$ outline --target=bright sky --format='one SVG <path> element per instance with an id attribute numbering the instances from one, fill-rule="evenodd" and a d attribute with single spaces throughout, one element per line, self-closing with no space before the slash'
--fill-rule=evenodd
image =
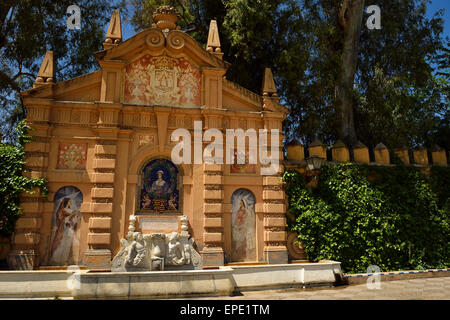
<path id="1" fill-rule="evenodd" d="M 444 16 L 444 35 L 450 37 L 450 0 L 431 0 L 431 4 L 428 5 L 427 16 L 432 17 L 439 9 L 445 9 Z M 136 34 L 131 24 L 126 21 L 122 21 L 123 39 L 124 40 L 128 39 Z M 366 0 L 366 7 L 370 4 L 376 4 L 377 0 Z M 129 4 L 130 18 L 133 13 L 133 6 Z M 390 13 L 384 13 L 385 17 Z M 106 33 L 108 25 L 105 28 L 105 33 Z M 382 13 L 382 20 L 383 18 L 383 11 Z"/>
<path id="2" fill-rule="evenodd" d="M 430 17 L 436 12 L 440 9 L 445 9 L 445 12 L 443 17 L 444 19 L 444 35 L 449 37 L 450 39 L 450 0 L 432 0 L 432 2 L 428 7 L 428 11 L 427 13 Z"/>

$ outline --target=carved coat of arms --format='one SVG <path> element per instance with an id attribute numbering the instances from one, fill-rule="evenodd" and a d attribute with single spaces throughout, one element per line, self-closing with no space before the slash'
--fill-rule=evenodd
<path id="1" fill-rule="evenodd" d="M 127 66 L 126 70 L 125 97 L 125 102 L 134 104 L 147 105 L 192 106 L 197 106 L 201 105 L 201 72 L 195 68 L 184 58 L 173 58 L 165 55 L 154 57 L 147 54 Z"/>

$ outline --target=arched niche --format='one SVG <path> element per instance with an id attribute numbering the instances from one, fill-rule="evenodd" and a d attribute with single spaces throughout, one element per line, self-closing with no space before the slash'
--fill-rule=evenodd
<path id="1" fill-rule="evenodd" d="M 138 174 L 138 182 L 136 196 L 136 213 L 141 214 L 182 214 L 182 202 L 183 198 L 182 189 L 182 169 L 177 166 L 168 158 L 161 156 L 159 157 L 154 157 L 146 161 L 140 168 Z"/>
<path id="2" fill-rule="evenodd" d="M 241 261 L 257 261 L 256 240 L 256 223 L 255 204 L 256 200 L 254 195 L 249 189 L 240 188 L 233 192 L 231 199 L 232 208 L 231 223 L 231 257 L 232 261 L 240 262 Z"/>
<path id="3" fill-rule="evenodd" d="M 83 201 L 83 196 L 81 191 L 77 188 L 73 186 L 64 186 L 56 192 L 53 200 L 54 204 L 51 226 L 50 244 L 48 250 L 48 265 L 61 266 L 76 264 L 79 259 L 79 244 L 81 216 L 81 205 Z"/>

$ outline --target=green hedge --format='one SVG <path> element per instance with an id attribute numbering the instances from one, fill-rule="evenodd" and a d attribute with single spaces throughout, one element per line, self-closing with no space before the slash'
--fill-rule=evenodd
<path id="1" fill-rule="evenodd" d="M 308 259 L 315 261 L 325 259 L 341 261 L 344 272 L 365 272 L 370 265 L 377 265 L 384 271 L 407 269 L 441 268 L 449 265 L 449 244 L 450 240 L 448 194 L 448 181 L 450 174 L 450 168 L 432 169 L 430 176 L 423 176 L 416 167 L 401 165 L 390 167 L 359 165 L 348 163 L 334 166 L 326 165 L 321 168 L 318 186 L 310 193 L 305 186 L 304 177 L 296 171 L 286 171 L 284 175 L 289 202 L 289 213 L 297 219 L 288 224 L 288 229 L 299 233 L 299 240 L 303 242 Z"/>
<path id="2" fill-rule="evenodd" d="M 28 178 L 23 175 L 25 162 L 24 163 L 25 153 L 23 145 L 31 139 L 26 132 L 30 129 L 23 120 L 17 126 L 18 144 L 14 145 L 4 143 L 0 143 L 0 236 L 9 236 L 13 233 L 16 222 L 20 215 L 20 197 L 23 192 L 32 193 L 32 189 L 36 187 L 40 188 L 41 194 L 46 196 L 48 191 L 47 187 L 46 180 L 41 178 Z"/>

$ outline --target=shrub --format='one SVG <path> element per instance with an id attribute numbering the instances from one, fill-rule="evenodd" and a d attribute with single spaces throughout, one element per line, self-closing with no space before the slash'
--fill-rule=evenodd
<path id="1" fill-rule="evenodd" d="M 9 236 L 13 233 L 16 222 L 20 215 L 20 197 L 23 192 L 33 193 L 32 189 L 38 187 L 43 196 L 46 196 L 48 191 L 45 178 L 29 178 L 23 175 L 25 162 L 24 159 L 25 155 L 24 144 L 31 140 L 27 133 L 30 128 L 26 125 L 25 121 L 21 121 L 17 126 L 16 131 L 18 136 L 17 145 L 13 145 L 4 143 L 0 143 L 0 236 Z"/>
<path id="2" fill-rule="evenodd" d="M 449 264 L 449 207 L 439 207 L 437 194 L 430 187 L 430 179 L 422 175 L 416 168 L 402 165 L 392 167 L 364 166 L 349 163 L 333 166 L 327 165 L 323 166 L 319 175 L 318 187 L 311 192 L 306 188 L 304 178 L 296 171 L 287 171 L 284 175 L 289 202 L 289 213 L 296 217 L 295 223 L 290 223 L 287 228 L 299 234 L 299 240 L 303 242 L 307 257 L 314 261 L 325 259 L 341 261 L 344 272 L 365 272 L 370 265 L 377 265 L 383 270 L 416 269 L 444 267 Z"/>

